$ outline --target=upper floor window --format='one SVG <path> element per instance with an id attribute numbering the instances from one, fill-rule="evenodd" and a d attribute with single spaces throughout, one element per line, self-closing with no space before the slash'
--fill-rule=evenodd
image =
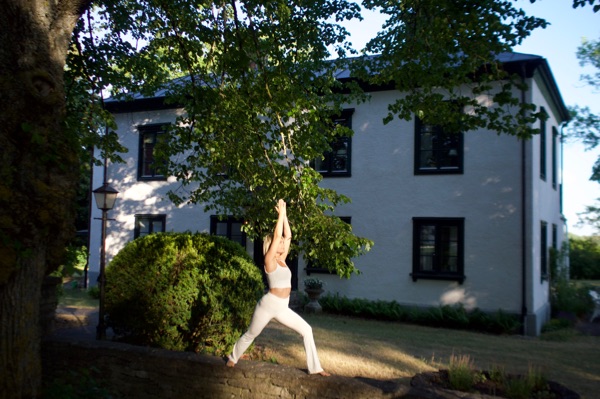
<path id="1" fill-rule="evenodd" d="M 166 215 L 135 215 L 134 239 L 143 236 L 154 233 L 165 232 L 166 219 Z"/>
<path id="2" fill-rule="evenodd" d="M 458 174 L 463 173 L 463 133 L 447 132 L 440 126 L 424 123 L 420 118 L 415 118 L 415 174 Z"/>
<path id="3" fill-rule="evenodd" d="M 231 240 L 240 244 L 245 248 L 246 246 L 246 234 L 242 231 L 242 227 L 245 222 L 241 219 L 237 219 L 231 216 L 221 219 L 217 216 L 210 216 L 210 234 L 221 236 L 225 237 Z"/>
<path id="4" fill-rule="evenodd" d="M 166 126 L 161 124 L 162 125 L 147 125 L 139 126 L 138 128 L 140 140 L 139 141 L 139 154 L 138 158 L 139 162 L 138 169 L 138 180 L 165 180 L 166 176 L 160 170 L 155 159 L 155 147 L 160 140 L 164 139 Z"/>
<path id="5" fill-rule="evenodd" d="M 545 109 L 541 107 L 542 118 L 540 120 L 540 134 L 539 132 L 540 138 L 540 178 L 545 181 L 546 179 L 546 142 L 547 138 L 546 125 L 547 115 Z"/>
<path id="6" fill-rule="evenodd" d="M 557 166 L 558 160 L 558 130 L 553 125 L 552 130 L 552 166 L 551 164 L 552 170 L 552 185 L 555 190 L 557 187 L 557 182 L 558 164 Z"/>
<path id="7" fill-rule="evenodd" d="M 455 280 L 462 284 L 465 278 L 464 273 L 464 257 L 463 253 L 464 241 L 464 218 L 413 218 L 413 270 L 411 274 L 413 281 L 420 279 L 432 279 Z"/>
<path id="8" fill-rule="evenodd" d="M 334 142 L 330 143 L 331 150 L 324 153 L 322 159 L 316 159 L 310 162 L 311 167 L 326 177 L 337 176 L 351 176 L 351 137 L 345 136 L 343 137 L 338 137 Z M 355 109 L 345 109 L 339 117 L 334 118 L 333 121 L 336 125 L 340 125 L 352 129 L 352 115 Z"/>

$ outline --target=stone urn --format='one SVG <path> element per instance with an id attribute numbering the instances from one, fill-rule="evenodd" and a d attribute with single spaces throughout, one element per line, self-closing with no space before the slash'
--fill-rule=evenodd
<path id="1" fill-rule="evenodd" d="M 321 295 L 325 291 L 321 288 L 308 288 L 304 288 L 309 298 L 309 302 L 305 305 L 304 310 L 307 313 L 318 313 L 322 311 L 322 308 L 318 301 Z"/>

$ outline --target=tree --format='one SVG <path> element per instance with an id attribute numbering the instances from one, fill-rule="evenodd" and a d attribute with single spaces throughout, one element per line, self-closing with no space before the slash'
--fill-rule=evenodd
<path id="1" fill-rule="evenodd" d="M 408 120 L 415 114 L 427 123 L 444 126 L 448 131 L 466 131 L 481 128 L 486 128 L 501 133 L 528 138 L 539 131 L 531 126 L 539 118 L 543 117 L 534 105 L 521 102 L 512 92 L 526 89 L 519 76 L 507 72 L 497 60 L 497 54 L 512 51 L 512 47 L 521 43 L 534 29 L 547 26 L 546 20 L 526 15 L 523 10 L 515 8 L 512 1 L 498 1 L 408 0 L 400 2 L 391 2 L 384 0 L 371 0 L 363 2 L 368 9 L 378 9 L 389 16 L 381 31 L 367 45 L 365 51 L 382 55 L 376 59 L 369 59 L 359 72 L 362 78 L 375 84 L 387 84 L 392 81 L 396 88 L 407 95 L 389 105 L 388 121 L 396 116 Z"/>
<path id="2" fill-rule="evenodd" d="M 0 397 L 38 397 L 41 380 L 39 310 L 42 281 L 46 273 L 59 265 L 66 242 L 72 237 L 74 217 L 72 203 L 78 178 L 78 141 L 73 130 L 65 129 L 65 104 L 63 72 L 72 31 L 87 2 L 79 0 L 65 0 L 58 2 L 33 2 L 18 0 L 6 0 L 0 6 L 0 108 L 0 144 L 1 152 L 0 177 Z"/>
<path id="3" fill-rule="evenodd" d="M 600 278 L 600 252 L 599 237 L 584 237 L 570 236 L 569 241 L 569 257 L 570 261 L 569 268 L 569 274 L 572 279 L 596 279 Z"/>
<path id="4" fill-rule="evenodd" d="M 205 210 L 246 219 L 245 231 L 252 237 L 263 236 L 273 224 L 272 204 L 281 196 L 290 202 L 290 216 L 299 250 L 346 278 L 356 271 L 352 259 L 370 249 L 371 241 L 354 235 L 350 227 L 334 215 L 335 206 L 350 200 L 342 194 L 318 186 L 322 176 L 308 165 L 309 161 L 322 156 L 334 140 L 353 132 L 332 122 L 345 103 L 368 100 L 356 83 L 381 85 L 394 81 L 398 89 L 410 94 L 390 107 L 390 117 L 411 118 L 415 112 L 429 123 L 449 125 L 461 131 L 482 127 L 527 138 L 537 131 L 530 126 L 539 116 L 532 104 L 525 104 L 512 94 L 514 87 L 524 88 L 520 82 L 503 70 L 495 55 L 512 47 L 545 22 L 514 8 L 511 2 L 407 0 L 397 3 L 366 1 L 365 6 L 391 15 L 386 29 L 367 46 L 366 53 L 381 53 L 378 58 L 348 60 L 347 32 L 333 22 L 360 17 L 358 6 L 348 1 L 332 0 L 310 5 L 300 2 L 242 2 L 214 3 L 210 8 L 185 2 L 176 7 L 164 2 L 104 2 L 105 7 L 98 12 L 98 21 L 88 20 L 87 31 L 95 32 L 94 25 L 120 35 L 96 35 L 78 47 L 81 65 L 92 65 L 124 49 L 128 57 L 112 57 L 111 71 L 129 71 L 123 87 L 113 84 L 113 94 L 126 96 L 134 85 L 147 94 L 161 87 L 167 89 L 169 102 L 179 104 L 186 112 L 169 128 L 168 137 L 158 151 L 167 175 L 176 176 L 182 185 L 169 194 L 174 203 L 204 204 Z M 351 68 L 359 80 L 343 85 L 333 77 L 338 68 Z M 142 48 L 131 53 L 126 37 L 145 42 Z M 338 61 L 328 60 L 332 48 Z M 468 107 L 468 114 L 454 111 Z"/>
<path id="5" fill-rule="evenodd" d="M 337 22 L 361 16 L 359 6 L 346 0 L 201 2 L 190 0 L 100 0 L 92 13 L 89 0 L 64 0 L 53 2 L 3 1 L 0 7 L 0 111 L 2 160 L 0 171 L 0 391 L 3 397 L 39 397 L 40 377 L 38 310 L 41 283 L 45 274 L 59 264 L 62 250 L 71 236 L 79 154 L 93 146 L 100 146 L 104 155 L 119 159 L 113 121 L 102 106 L 104 91 L 110 88 L 115 98 L 127 98 L 133 93 L 153 93 L 159 88 L 168 90 L 169 98 L 187 111 L 169 131 L 169 139 L 162 148 L 166 171 L 180 178 L 181 188 L 171 194 L 172 200 L 198 202 L 219 213 L 246 217 L 249 234 L 257 236 L 267 231 L 275 198 L 288 199 L 296 235 L 307 254 L 346 277 L 355 271 L 351 259 L 369 249 L 370 240 L 353 235 L 350 227 L 335 217 L 335 206 L 350 199 L 319 186 L 320 176 L 307 162 L 321 156 L 335 138 L 352 133 L 331 121 L 348 100 L 366 101 L 356 80 L 344 86 L 334 78 L 335 68 L 351 66 L 363 83 L 380 84 L 393 80 L 397 88 L 409 92 L 408 101 L 390 104 L 390 117 L 408 118 L 412 111 L 430 122 L 441 122 L 434 115 L 451 115 L 452 106 L 469 107 L 473 111 L 461 118 L 448 117 L 449 126 L 470 128 L 486 126 L 501 132 L 516 132 L 523 138 L 536 132 L 522 125 L 536 117 L 534 108 L 522 108 L 509 92 L 512 85 L 521 85 L 498 66 L 492 53 L 507 50 L 545 22 L 526 16 L 508 1 L 455 1 L 408 0 L 396 2 L 364 1 L 365 7 L 379 9 L 390 16 L 385 28 L 365 50 L 383 53 L 376 69 L 383 81 L 368 73 L 358 60 L 349 64 L 347 34 Z M 454 85 L 471 84 L 473 89 L 466 95 L 453 91 Z M 496 101 L 497 107 L 474 100 L 483 97 Z M 507 84 L 496 91 L 491 82 L 498 79 Z M 330 62 L 331 51 L 339 60 Z"/>
<path id="6" fill-rule="evenodd" d="M 600 115 L 595 114 L 587 107 L 572 106 L 570 109 L 573 119 L 569 124 L 567 129 L 568 133 L 567 137 L 572 139 L 581 140 L 588 150 L 596 148 L 600 142 Z M 592 75 L 582 75 L 581 79 L 589 85 L 596 88 L 600 88 L 600 41 L 592 41 L 584 40 L 582 44 L 578 49 L 577 54 L 581 66 L 589 65 L 596 68 L 596 73 Z M 589 224 L 600 230 L 600 208 L 596 205 L 586 206 L 585 211 L 579 214 L 581 222 Z M 600 159 L 599 157 L 592 169 L 590 180 L 600 182 Z"/>

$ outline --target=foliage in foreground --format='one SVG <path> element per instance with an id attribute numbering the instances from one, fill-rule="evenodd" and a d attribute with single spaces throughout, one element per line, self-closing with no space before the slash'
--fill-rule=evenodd
<path id="1" fill-rule="evenodd" d="M 105 302 L 108 324 L 124 341 L 174 350 L 185 350 L 221 355 L 227 352 L 249 323 L 255 304 L 264 289 L 261 273 L 244 249 L 238 244 L 224 238 L 201 233 L 161 233 L 141 237 L 131 242 L 120 251 L 107 268 L 106 298 Z"/>
<path id="2" fill-rule="evenodd" d="M 96 379 L 93 375 L 97 370 L 93 368 L 90 370 L 83 370 L 79 372 L 71 370 L 60 377 L 53 380 L 45 382 L 43 389 L 43 399 L 84 399 L 88 398 L 103 399 L 111 399 L 115 398 L 106 387 L 104 382 Z"/>
<path id="3" fill-rule="evenodd" d="M 337 294 L 333 295 L 329 294 L 322 297 L 319 301 L 324 311 L 329 313 L 388 321 L 399 321 L 434 327 L 462 329 L 499 334 L 509 334 L 517 332 L 521 325 L 516 316 L 507 313 L 501 310 L 491 314 L 482 311 L 478 309 L 468 310 L 461 305 L 453 306 L 448 305 L 426 309 L 422 308 L 403 306 L 394 301 L 387 301 L 377 300 L 373 301 L 359 298 L 350 299 Z"/>
<path id="4" fill-rule="evenodd" d="M 467 392 L 471 392 L 477 389 L 485 391 L 486 394 L 496 395 L 510 399 L 528 399 L 532 397 L 539 398 L 550 398 L 554 397 L 551 393 L 546 379 L 538 369 L 530 365 L 529 369 L 526 375 L 518 376 L 510 375 L 504 372 L 503 368 L 494 367 L 490 372 L 477 370 L 472 359 L 467 355 L 459 356 L 453 355 L 450 359 L 448 374 L 448 380 L 452 389 Z"/>

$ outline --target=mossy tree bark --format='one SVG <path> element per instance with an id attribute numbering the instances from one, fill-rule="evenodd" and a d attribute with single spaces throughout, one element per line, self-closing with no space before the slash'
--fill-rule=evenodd
<path id="1" fill-rule="evenodd" d="M 39 307 L 43 277 L 59 264 L 62 251 L 73 233 L 73 202 L 78 176 L 78 157 L 76 140 L 64 125 L 65 100 L 63 74 L 69 42 L 77 19 L 90 1 L 76 0 L 32 1 L 28 0 L 3 0 L 0 5 L 0 226 L 0 398 L 34 398 L 40 396 L 41 376 Z"/>

